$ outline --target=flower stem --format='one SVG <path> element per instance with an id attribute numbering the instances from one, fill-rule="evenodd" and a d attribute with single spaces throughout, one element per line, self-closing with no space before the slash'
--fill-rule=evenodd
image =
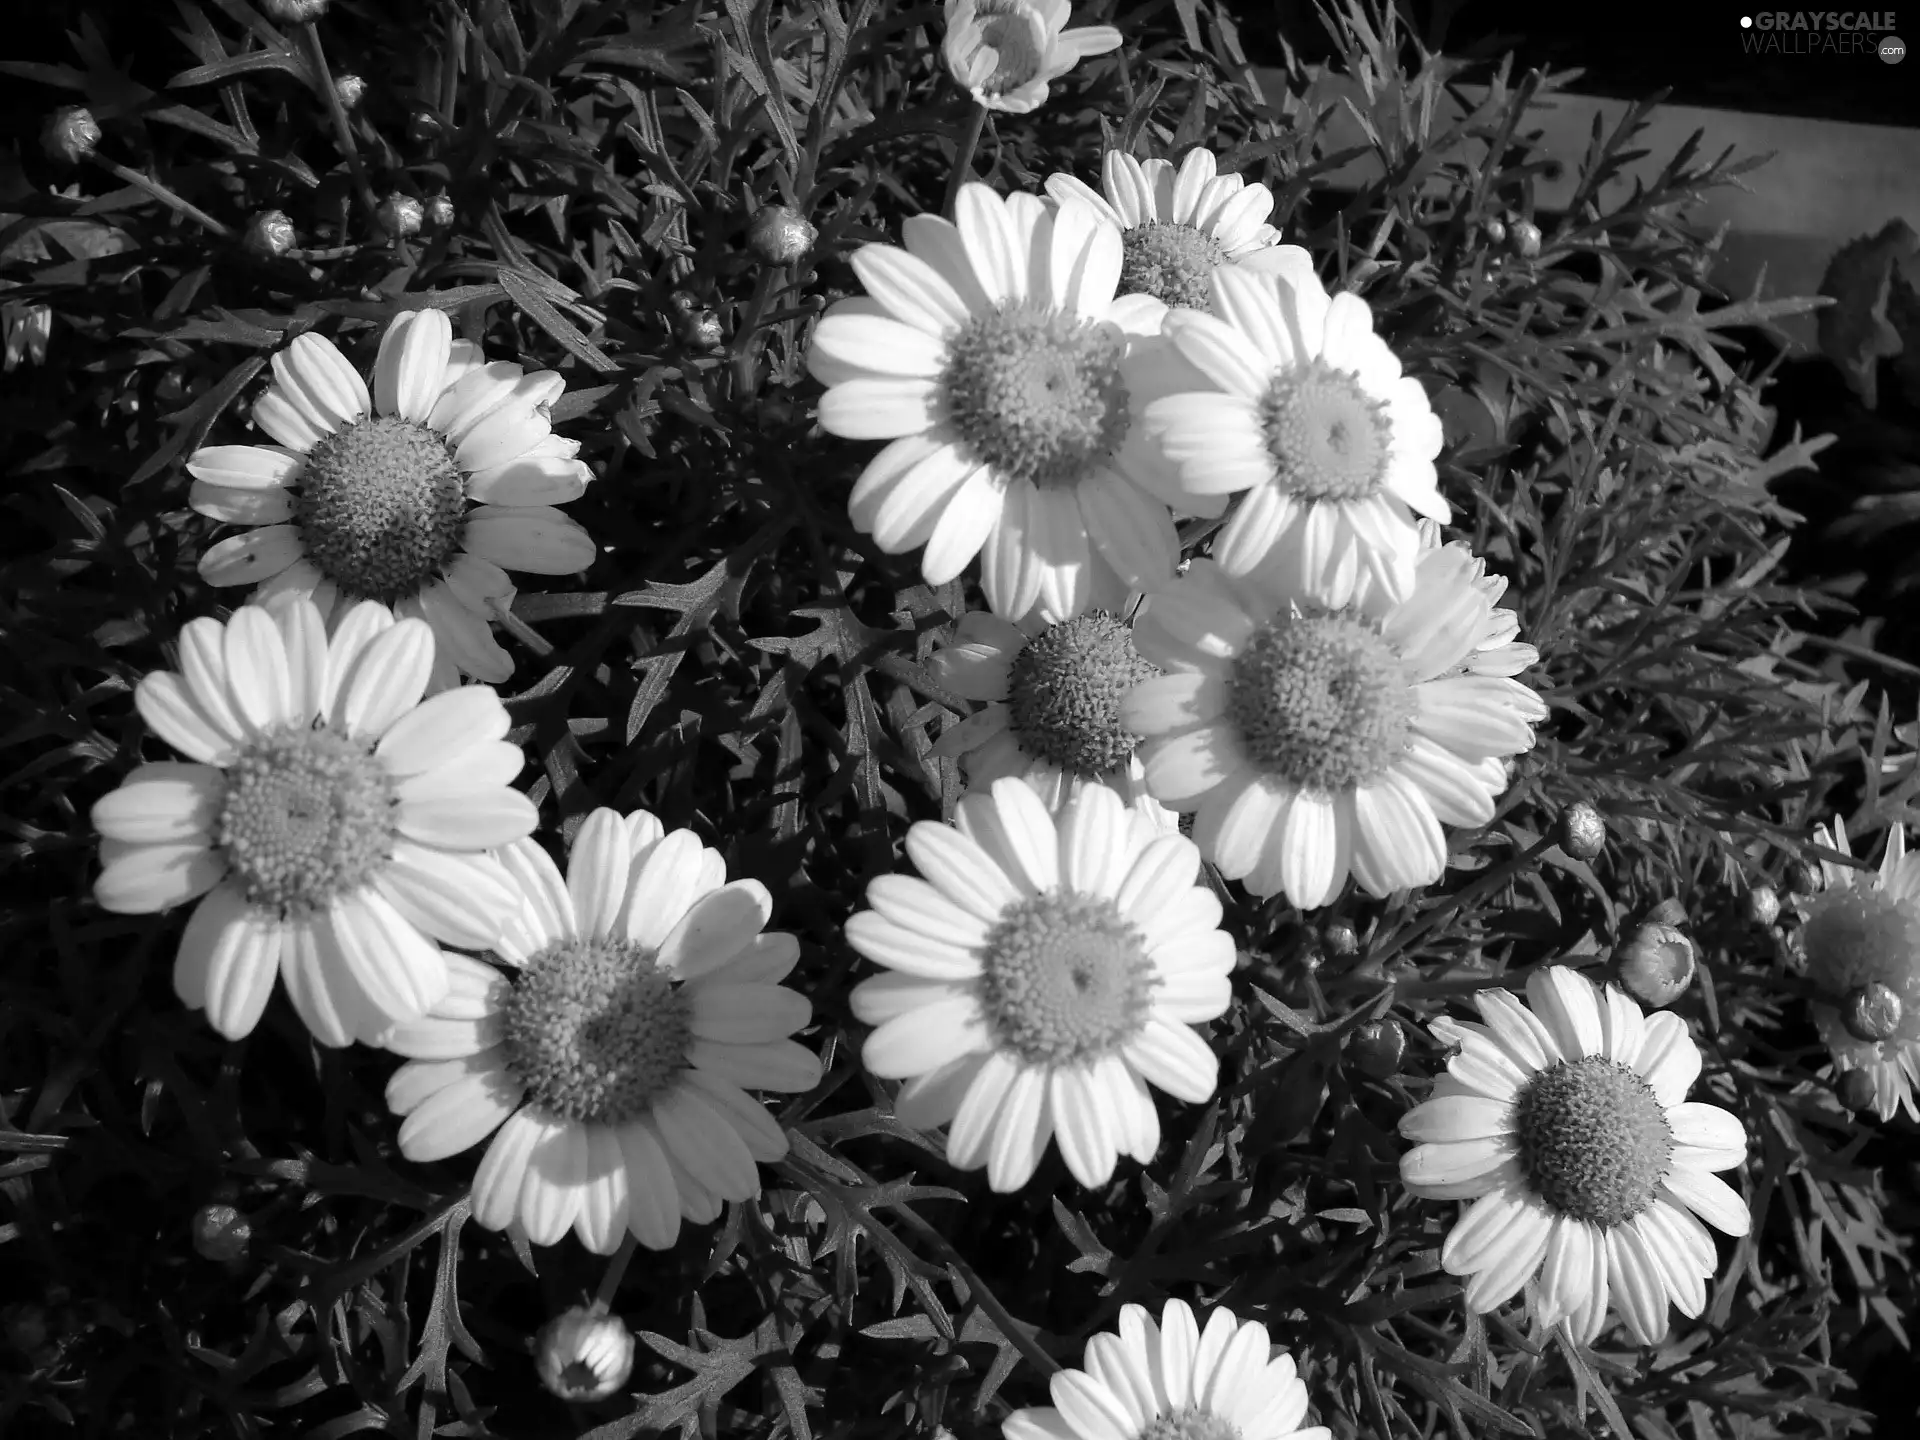
<path id="1" fill-rule="evenodd" d="M 629 1233 L 612 1259 L 597 1289 L 590 1310 L 597 1315 L 609 1313 L 612 1300 L 622 1281 L 637 1245 L 637 1236 Z"/>
<path id="2" fill-rule="evenodd" d="M 328 108 L 336 134 L 354 180 L 356 191 L 377 236 L 386 238 L 385 226 L 380 221 L 378 203 L 374 195 L 355 141 L 346 111 L 330 72 L 318 31 L 314 23 L 308 20 L 299 26 L 301 43 Z"/>
<path id="3" fill-rule="evenodd" d="M 986 108 L 976 102 L 972 108 L 965 131 L 958 147 L 942 210 L 949 218 L 953 216 L 958 195 L 963 184 L 972 177 L 972 161 L 987 118 Z"/>
<path id="4" fill-rule="evenodd" d="M 150 177 L 125 165 L 94 155 L 95 161 L 117 178 L 144 191 L 183 216 L 193 221 L 212 233 L 223 238 L 229 238 L 232 233 L 228 227 Z"/>

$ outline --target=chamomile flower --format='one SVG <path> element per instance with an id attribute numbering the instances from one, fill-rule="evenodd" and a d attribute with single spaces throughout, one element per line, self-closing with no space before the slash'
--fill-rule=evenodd
<path id="1" fill-rule="evenodd" d="M 929 665 L 951 691 L 984 707 L 941 735 L 932 751 L 961 758 L 968 786 L 983 790 L 1007 775 L 1025 778 L 1052 811 L 1063 808 L 1080 784 L 1108 784 L 1157 829 L 1177 831 L 1177 817 L 1146 792 L 1143 769 L 1133 753 L 1139 740 L 1119 721 L 1120 702 L 1136 683 L 1160 672 L 1134 651 L 1131 625 L 1110 611 L 1095 609 L 1052 625 L 1033 622 L 1022 628 L 986 612 L 969 612 L 958 622 L 952 640 L 934 653 Z"/>
<path id="2" fill-rule="evenodd" d="M 1246 494 L 1214 542 L 1212 554 L 1231 575 L 1248 576 L 1279 560 L 1320 590 L 1332 583 L 1331 570 L 1347 546 L 1355 547 L 1364 566 L 1395 600 L 1407 597 L 1419 548 L 1414 513 L 1445 522 L 1451 511 L 1438 490 L 1434 462 L 1444 435 L 1420 382 L 1402 374 L 1400 361 L 1373 331 L 1369 307 L 1355 294 L 1327 295 L 1298 247 L 1280 247 L 1270 275 L 1240 265 L 1217 268 L 1211 280 L 1211 312 L 1172 310 L 1164 321 L 1165 334 L 1183 358 L 1207 376 L 1210 388 L 1158 397 L 1146 406 L 1144 421 L 1178 469 L 1183 489 L 1200 494 Z"/>
<path id="3" fill-rule="evenodd" d="M 1305 252 L 1286 254 L 1298 247 L 1281 247 L 1277 230 L 1265 221 L 1275 202 L 1266 184 L 1246 182 L 1239 174 L 1218 174 L 1215 154 L 1203 146 L 1192 149 L 1177 168 L 1166 159 L 1139 160 L 1121 150 L 1108 151 L 1103 158 L 1101 192 L 1070 174 L 1056 173 L 1045 182 L 1048 193 L 1061 202 L 1073 199 L 1086 203 L 1121 233 L 1124 257 L 1119 289 L 1121 295 L 1146 294 L 1170 306 L 1206 311 L 1211 308 L 1211 272 L 1222 263 L 1278 273 L 1284 266 L 1311 267 Z"/>
<path id="4" fill-rule="evenodd" d="M 1225 878 L 1242 880 L 1257 897 L 1281 893 L 1302 910 L 1332 901 L 1349 875 L 1376 897 L 1439 879 L 1448 853 L 1440 825 L 1485 825 L 1508 781 L 1503 758 L 1529 749 L 1546 708 L 1528 686 L 1513 677 L 1538 661 L 1534 647 L 1516 643 L 1516 617 L 1494 604 L 1505 588 L 1462 543 L 1439 545 L 1437 528 L 1427 532 L 1412 595 L 1397 606 L 1358 578 L 1351 556 L 1344 565 L 1346 603 L 1316 605 L 1300 580 L 1273 570 L 1266 593 L 1236 581 L 1211 560 L 1195 560 L 1174 588 L 1145 602 L 1134 633 L 1137 650 L 1167 673 L 1139 683 L 1121 706 L 1122 723 L 1143 738 L 1139 751 L 1150 792 L 1177 810 L 1196 812 L 1192 837 Z"/>
<path id="5" fill-rule="evenodd" d="M 1588 1344 L 1603 1330 L 1610 1305 L 1641 1344 L 1654 1344 L 1666 1333 L 1669 1303 L 1690 1317 L 1700 1314 L 1718 1258 L 1702 1220 L 1731 1235 L 1745 1235 L 1751 1220 L 1745 1200 L 1713 1173 L 1740 1165 L 1748 1147 L 1744 1127 L 1729 1111 L 1685 1099 L 1701 1068 L 1701 1056 L 1682 1019 L 1668 1011 L 1648 1015 L 1613 987 L 1602 989 L 1566 966 L 1536 968 L 1526 982 L 1529 1007 L 1505 990 L 1484 990 L 1475 999 L 1483 1025 L 1437 1019 L 1430 1029 L 1442 1043 L 1459 1047 L 1429 1099 L 1403 1116 L 1399 1131 L 1417 1145 L 1401 1161 L 1402 1181 L 1419 1197 L 1473 1202 L 1446 1237 L 1440 1257 L 1448 1274 L 1465 1277 L 1468 1308 L 1487 1314 L 1527 1286 L 1529 1308 L 1547 1328 L 1564 1323 L 1574 1339 Z"/>
<path id="6" fill-rule="evenodd" d="M 539 845 L 522 839 L 498 852 L 518 891 L 519 908 L 490 945 L 512 976 L 478 961 L 452 956 L 453 988 L 425 1017 L 381 1035 L 376 1044 L 410 1058 L 386 1087 L 403 1154 L 419 1162 L 447 1158 L 492 1137 L 472 1182 L 474 1220 L 495 1231 L 518 1223 L 533 1244 L 557 1244 L 570 1229 L 591 1252 L 611 1253 L 629 1231 L 649 1249 L 672 1246 L 683 1218 L 702 1224 L 718 1217 L 722 1201 L 751 1199 L 760 1192 L 758 1166 L 786 1155 L 786 1134 L 748 1089 L 796 1092 L 812 1089 L 822 1073 L 816 1056 L 789 1038 L 812 1014 L 808 1000 L 779 984 L 800 957 L 793 935 L 761 931 L 771 912 L 770 895 L 756 880 L 726 882 L 724 860 L 688 830 L 666 831 L 654 815 L 598 809 L 587 817 L 573 844 L 565 878 Z"/>
<path id="7" fill-rule="evenodd" d="M 1815 1021 L 1839 1071 L 1861 1070 L 1872 1080 L 1875 1112 L 1885 1121 L 1901 1109 L 1920 1119 L 1913 1088 L 1920 1083 L 1920 856 L 1906 853 L 1903 826 L 1889 828 L 1884 856 L 1876 872 L 1862 872 L 1823 860 L 1824 885 L 1818 897 L 1801 902 L 1804 922 L 1800 937 L 1809 978 L 1827 999 L 1812 1006 Z M 1860 1009 L 1872 986 L 1882 987 L 1880 1024 L 1866 1027 L 1846 1023 L 1849 1009 Z M 1816 833 L 1820 843 L 1843 854 L 1850 854 L 1844 823 L 1837 819 Z"/>
<path id="8" fill-rule="evenodd" d="M 925 547 L 920 566 L 928 584 L 944 584 L 980 556 L 984 588 L 993 611 L 1016 622 L 1034 611 L 1050 622 L 1079 614 L 1090 601 L 1097 553 L 1130 590 L 1150 592 L 1171 580 L 1180 550 L 1167 499 L 1181 495 L 1172 471 L 1139 422 L 1140 407 L 1191 370 L 1157 335 L 1159 303 L 1143 296 L 1114 299 L 1124 257 L 1119 232 L 1078 201 L 1055 206 L 1028 194 L 1003 198 L 975 182 L 959 192 L 956 223 L 925 214 L 904 222 L 905 250 L 872 243 L 854 254 L 853 267 L 869 294 L 835 305 L 816 327 L 807 358 L 812 374 L 828 387 L 818 406 L 821 426 L 835 436 L 891 441 L 867 466 L 850 498 L 851 518 L 889 554 Z"/>
<path id="9" fill-rule="evenodd" d="M 369 387 L 330 340 L 309 331 L 272 356 L 275 382 L 253 407 L 253 419 L 277 444 L 204 446 L 188 458 L 191 506 L 204 515 L 250 528 L 211 547 L 200 560 L 200 575 L 215 586 L 254 585 L 256 601 L 283 593 L 307 595 L 329 616 L 337 602 L 372 598 L 431 625 L 437 641 L 434 691 L 455 683 L 460 673 L 496 683 L 512 675 L 512 660 L 490 633 L 496 608 L 510 604 L 515 592 L 507 571 L 567 575 L 591 565 L 596 547 L 586 531 L 554 506 L 581 496 L 592 473 L 575 456 L 579 443 L 552 434 L 547 409 L 565 387 L 560 375 L 485 361 L 478 345 L 454 339 L 444 312 L 428 309 L 402 312 L 384 332 Z"/>
<path id="10" fill-rule="evenodd" d="M 850 995 L 855 1016 L 875 1028 L 862 1049 L 866 1066 L 881 1078 L 908 1080 L 895 1101 L 901 1120 L 924 1129 L 949 1123 L 947 1158 L 960 1169 L 986 1168 L 995 1191 L 1024 1186 L 1055 1136 L 1070 1172 L 1085 1186 L 1105 1183 L 1122 1153 L 1145 1162 L 1159 1146 L 1160 1126 L 1149 1083 L 1191 1104 L 1206 1101 L 1217 1082 L 1217 1060 L 1194 1025 L 1218 1017 L 1229 1005 L 1235 946 L 1220 926 L 1221 904 L 1198 880 L 1199 855 L 1189 840 L 1139 826 L 1113 790 L 1092 784 L 1078 790 L 1057 820 L 1026 781 L 1008 778 L 960 800 L 954 824 L 916 823 L 905 844 L 922 877 L 882 876 L 868 886 L 868 905 L 846 923 L 847 940 L 861 955 L 893 972 L 864 981 Z"/>
<path id="11" fill-rule="evenodd" d="M 1308 1392 L 1289 1353 L 1274 1353 L 1265 1327 L 1254 1321 L 1239 1322 L 1228 1309 L 1214 1308 L 1203 1331 L 1185 1301 L 1167 1302 L 1158 1325 L 1143 1306 L 1128 1303 L 1120 1311 L 1117 1334 L 1104 1331 L 1089 1338 L 1081 1369 L 1062 1368 L 1048 1382 L 1055 1406 L 1017 1409 L 1003 1423 L 1004 1440 L 1327 1440 L 1331 1432 L 1324 1426 L 1301 1427 L 1309 1406 Z"/>
<path id="12" fill-rule="evenodd" d="M 946 0 L 943 54 L 949 72 L 985 109 L 1018 114 L 1030 112 L 1045 102 L 1051 85 L 1080 61 L 1115 50 L 1123 43 L 1121 33 L 1110 25 L 1065 28 L 1070 12 L 1069 0 Z"/>
<path id="13" fill-rule="evenodd" d="M 340 1047 L 420 1014 L 448 994 L 450 959 L 432 941 L 472 947 L 488 944 L 518 903 L 508 875 L 482 852 L 529 833 L 538 821 L 534 804 L 507 785 L 524 764 L 521 750 L 505 741 L 509 716 L 491 687 L 469 686 L 421 700 L 434 660 L 434 634 L 422 619 L 397 620 L 380 604 L 363 601 L 344 614 L 329 641 L 319 609 L 303 597 L 286 597 L 266 607 L 242 607 L 228 622 L 194 619 L 179 637 L 180 670 L 148 674 L 135 689 L 135 706 L 149 727 L 189 761 L 144 764 L 92 808 L 104 865 L 93 892 L 103 908 L 119 913 L 148 913 L 199 900 L 181 936 L 174 971 L 175 993 L 229 1039 L 252 1032 L 280 975 L 296 1010 L 318 1041 Z"/>

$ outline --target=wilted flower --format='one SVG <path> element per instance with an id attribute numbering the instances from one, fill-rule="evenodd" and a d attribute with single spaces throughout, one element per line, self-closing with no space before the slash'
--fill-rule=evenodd
<path id="1" fill-rule="evenodd" d="M 1863 1070 L 1873 1082 L 1878 1118 L 1889 1120 L 1900 1107 L 1920 1118 L 1913 1087 L 1920 1082 L 1920 854 L 1907 855 L 1903 827 L 1889 828 L 1885 854 L 1876 874 L 1822 861 L 1824 893 L 1801 902 L 1805 921 L 1800 931 L 1808 978 L 1826 998 L 1812 1006 L 1814 1020 L 1839 1070 Z M 1850 853 L 1844 826 L 1839 820 L 1815 833 L 1821 843 L 1844 854 Z"/>
<path id="2" fill-rule="evenodd" d="M 636 1351 L 635 1339 L 626 1325 L 615 1316 L 587 1307 L 575 1306 L 546 1323 L 536 1339 L 536 1368 L 543 1385 L 556 1397 L 574 1403 L 590 1403 L 608 1398 L 625 1384 L 631 1375 Z"/>
<path id="3" fill-rule="evenodd" d="M 1063 29 L 1071 11 L 1068 0 L 946 0 L 943 54 L 950 73 L 985 109 L 1026 114 L 1045 102 L 1050 85 L 1081 61 L 1117 49 L 1123 41 L 1119 30 L 1107 25 Z"/>

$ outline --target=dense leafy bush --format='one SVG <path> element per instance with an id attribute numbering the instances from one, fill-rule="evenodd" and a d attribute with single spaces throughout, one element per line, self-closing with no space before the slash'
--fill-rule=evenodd
<path id="1" fill-rule="evenodd" d="M 0 65 L 68 130 L 9 162 L 0 232 L 11 372 L 0 415 L 9 462 L 5 604 L 8 912 L 0 1056 L 8 1364 L 0 1406 L 9 1433 L 553 1435 L 993 1435 L 1129 1303 L 1225 1305 L 1287 1346 L 1333 1435 L 1834 1436 L 1865 1427 L 1847 1369 L 1905 1342 L 1913 1285 L 1882 1172 L 1913 1121 L 1854 1112 L 1837 1096 L 1794 935 L 1820 859 L 1812 828 L 1837 816 L 1868 855 L 1920 786 L 1870 647 L 1817 640 L 1833 602 L 1780 577 L 1791 521 L 1768 485 L 1811 464 L 1819 444 L 1774 433 L 1761 371 L 1739 342 L 1804 303 L 1720 296 L 1706 279 L 1713 247 L 1675 216 L 1691 196 L 1765 171 L 1689 152 L 1625 188 L 1638 114 L 1575 158 L 1538 154 L 1525 115 L 1561 82 L 1421 54 L 1390 17 L 1353 7 L 1331 17 L 1347 98 L 1334 105 L 1306 69 L 1255 75 L 1226 8 L 1194 0 L 1111 13 L 1127 44 L 1074 70 L 1032 113 L 984 115 L 941 67 L 939 11 L 859 0 L 671 7 L 547 0 L 394 7 L 180 0 L 177 17 L 80 14 L 69 59 Z M 1159 1153 L 1087 1189 L 1051 1153 L 1025 1188 L 1002 1195 L 893 1113 L 893 1086 L 864 1070 L 849 988 L 870 971 L 842 933 L 874 878 L 900 869 L 908 825 L 950 815 L 964 776 L 935 742 L 971 710 L 931 660 L 948 627 L 983 602 L 968 576 L 938 584 L 849 521 L 848 492 L 873 448 L 821 432 L 806 346 L 828 302 L 861 292 L 849 256 L 952 204 L 962 164 L 1003 194 L 1097 171 L 1103 149 L 1174 158 L 1197 144 L 1274 191 L 1272 221 L 1333 290 L 1353 290 L 1445 422 L 1440 487 L 1542 659 L 1525 677 L 1551 710 L 1485 827 L 1452 830 L 1444 880 L 1377 900 L 1353 887 L 1311 913 L 1210 876 L 1238 951 L 1231 1009 L 1210 1029 L 1221 1081 L 1208 1104 L 1162 1103 Z M 568 510 L 598 550 L 580 576 L 526 577 L 498 632 L 516 665 L 500 688 L 544 832 L 571 842 L 601 805 L 689 828 L 774 897 L 774 926 L 798 934 L 821 1083 L 772 1107 L 791 1144 L 755 1200 L 614 1262 L 470 1225 L 474 1154 L 408 1162 L 383 1098 L 392 1056 L 318 1046 L 283 997 L 245 1040 L 226 1042 L 169 985 L 181 917 L 103 913 L 90 808 L 158 747 L 131 704 L 142 675 L 178 665 L 182 626 L 240 603 L 195 568 L 227 530 L 189 508 L 188 455 L 244 441 L 273 356 L 302 334 L 327 336 L 364 372 L 391 317 L 429 305 L 488 353 L 567 377 L 550 418 L 595 476 Z M 1455 1208 L 1405 1191 L 1397 1126 L 1447 1057 L 1428 1024 L 1511 972 L 1560 960 L 1605 979 L 1648 919 L 1683 931 L 1699 970 L 1673 1007 L 1706 1056 L 1696 1096 L 1740 1117 L 1751 1233 L 1722 1245 L 1705 1312 L 1644 1347 L 1616 1328 L 1591 1348 L 1532 1326 L 1520 1305 L 1476 1316 L 1438 1260 Z M 543 1323 L 597 1293 L 640 1337 L 631 1384 L 572 1412 L 539 1388 L 528 1354 Z M 1566 162 L 1580 181 L 1566 212 L 1536 211 L 1537 178 Z M 1600 850 L 1563 828 L 1577 801 L 1605 817 Z M 1180 538 L 1196 554 L 1217 522 L 1188 518 Z"/>

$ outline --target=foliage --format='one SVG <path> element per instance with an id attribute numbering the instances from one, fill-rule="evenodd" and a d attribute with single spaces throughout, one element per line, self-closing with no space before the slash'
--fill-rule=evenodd
<path id="1" fill-rule="evenodd" d="M 1088 1193 L 1052 1157 L 1024 1193 L 998 1197 L 892 1116 L 887 1089 L 859 1068 L 842 923 L 914 822 L 950 808 L 960 777 L 928 748 L 965 710 L 923 663 L 968 598 L 851 529 L 844 500 L 865 450 L 820 435 L 802 362 L 809 321 L 854 286 L 847 255 L 942 201 L 969 111 L 938 67 L 938 8 L 856 0 L 338 4 L 317 27 L 276 25 L 244 0 L 179 0 L 177 18 L 80 15 L 67 59 L 0 64 L 52 106 L 84 102 L 106 131 L 96 159 L 58 175 L 30 152 L 0 175 L 6 305 L 50 308 L 48 361 L 15 369 L 0 414 L 11 479 L 3 576 L 8 971 L 0 1017 L 0 1255 L 16 1282 L 0 1416 L 10 1433 L 532 1435 L 990 1435 L 1126 1303 L 1182 1295 L 1260 1318 L 1299 1356 L 1319 1417 L 1338 1436 L 1832 1437 L 1861 1429 L 1846 1358 L 1905 1340 L 1909 1251 L 1887 1217 L 1886 1143 L 1833 1098 L 1785 934 L 1746 919 L 1748 889 L 1789 886 L 1815 821 L 1842 812 L 1857 836 L 1905 816 L 1920 779 L 1874 689 L 1888 672 L 1870 649 L 1819 643 L 1820 597 L 1779 572 L 1791 522 L 1768 483 L 1811 462 L 1820 444 L 1776 435 L 1745 338 L 1797 306 L 1715 293 L 1709 244 L 1676 218 L 1686 200 L 1749 174 L 1751 162 L 1683 151 L 1649 183 L 1622 183 L 1644 107 L 1591 141 L 1565 213 L 1538 212 L 1526 111 L 1563 82 L 1422 54 L 1391 17 L 1354 7 L 1328 17 L 1350 86 L 1335 105 L 1304 66 L 1257 77 L 1215 0 L 1154 0 L 1115 16 L 1128 47 L 1082 67 L 1031 117 L 996 116 L 977 163 L 1003 191 L 1094 168 L 1105 143 L 1166 155 L 1203 141 L 1275 190 L 1274 222 L 1368 304 L 1448 424 L 1441 484 L 1545 659 L 1532 677 L 1554 712 L 1487 829 L 1457 834 L 1445 884 L 1380 904 L 1351 896 L 1312 918 L 1221 889 L 1244 956 L 1213 1104 L 1164 1112 L 1162 1155 Z M 636 1396 L 563 1415 L 534 1385 L 526 1337 L 600 1279 L 572 1242 L 533 1256 L 463 1221 L 471 1157 L 420 1167 L 397 1157 L 379 1053 L 317 1051 L 278 1001 L 252 1040 L 228 1046 L 174 1000 L 166 975 L 180 919 L 105 917 L 87 899 L 94 860 L 87 810 L 143 753 L 128 694 L 186 621 L 229 603 L 195 578 L 213 526 L 187 509 L 183 454 L 240 432 L 273 350 L 314 329 L 365 362 L 388 316 L 431 303 L 464 335 L 569 376 L 554 418 L 600 477 L 572 511 L 603 545 L 592 571 L 517 600 L 509 703 L 544 822 L 567 834 L 598 804 L 690 825 L 778 896 L 777 924 L 800 933 L 827 1079 L 778 1113 L 794 1144 L 760 1201 L 635 1262 L 614 1304 L 643 1340 Z M 1466 1313 L 1436 1251 L 1453 1211 L 1399 1190 L 1395 1124 L 1442 1060 L 1421 1025 L 1508 968 L 1558 956 L 1595 967 L 1654 904 L 1683 904 L 1703 977 L 1679 1006 L 1709 1054 L 1699 1093 L 1747 1120 L 1754 1233 L 1728 1250 L 1706 1315 L 1645 1352 L 1613 1340 L 1586 1354 Z M 774 266 L 744 245 L 766 202 L 789 204 L 820 231 L 810 258 Z M 217 1199 L 247 1212 L 252 1248 L 226 1263 L 193 1255 L 190 1216 Z M 1348 1037 L 1383 1016 L 1408 1026 L 1408 1067 L 1381 1080 L 1348 1058 Z M 1552 842 L 1556 815 L 1582 797 L 1610 817 L 1611 846 L 1589 865 Z M 394 234 L 391 193 L 451 206 L 415 237 Z M 1489 220 L 1539 226 L 1537 257 L 1493 240 Z M 275 209 L 297 234 L 280 256 L 248 236 Z M 352 69 L 370 82 L 350 112 L 330 79 Z"/>

